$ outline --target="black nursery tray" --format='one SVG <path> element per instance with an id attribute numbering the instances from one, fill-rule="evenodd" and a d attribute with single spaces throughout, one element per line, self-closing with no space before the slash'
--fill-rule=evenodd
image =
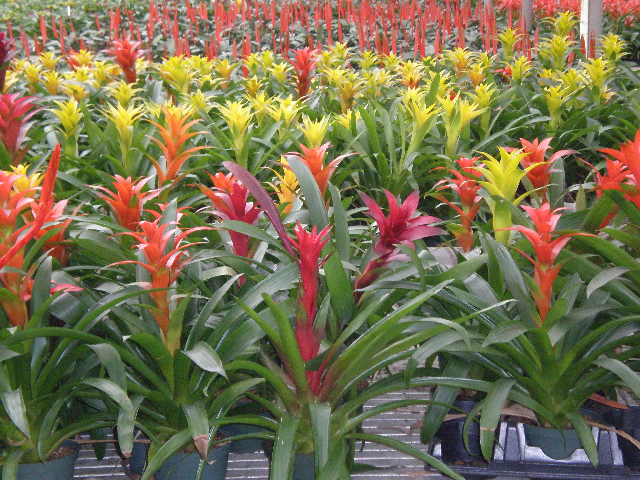
<path id="1" fill-rule="evenodd" d="M 600 480 L 615 480 L 619 479 L 640 480 L 640 472 L 634 472 L 624 466 L 621 451 L 615 434 L 594 427 L 592 430 L 598 444 L 599 466 L 594 468 L 583 449 L 578 449 L 569 458 L 562 460 L 554 460 L 546 456 L 540 448 L 527 445 L 525 439 L 524 428 L 521 423 L 503 422 L 501 425 L 494 460 L 486 466 L 468 465 L 449 465 L 468 480 L 506 476 L 518 478 L 543 479 Z M 437 457 L 441 456 L 440 443 L 431 444 L 431 453 Z"/>

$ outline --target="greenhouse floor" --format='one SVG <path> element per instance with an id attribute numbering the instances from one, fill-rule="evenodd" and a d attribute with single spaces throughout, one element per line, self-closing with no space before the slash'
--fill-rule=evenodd
<path id="1" fill-rule="evenodd" d="M 433 471 L 425 471 L 423 463 L 412 457 L 376 444 L 367 443 L 363 451 L 357 453 L 355 460 L 384 468 L 373 472 L 353 474 L 352 479 L 397 479 L 442 480 L 446 478 Z M 365 432 L 380 433 L 424 449 L 419 440 L 419 431 L 416 427 L 424 412 L 424 406 L 414 406 L 400 409 L 384 414 L 379 415 L 364 423 Z M 85 445 L 76 464 L 75 478 L 79 480 L 125 480 L 129 479 L 113 447 L 109 446 L 105 458 L 97 463 L 89 446 Z M 268 463 L 263 452 L 249 454 L 230 454 L 226 479 L 266 480 L 268 476 Z M 371 407 L 384 402 L 417 396 L 424 397 L 425 392 L 415 391 L 407 391 L 386 395 L 370 402 L 364 408 Z M 499 477 L 504 480 L 509 477 Z"/>

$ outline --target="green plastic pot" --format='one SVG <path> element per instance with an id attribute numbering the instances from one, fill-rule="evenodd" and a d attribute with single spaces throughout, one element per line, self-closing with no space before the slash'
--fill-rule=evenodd
<path id="1" fill-rule="evenodd" d="M 65 441 L 62 445 L 73 449 L 74 453 L 60 458 L 42 463 L 42 462 L 26 464 L 19 464 L 17 472 L 17 480 L 74 480 L 74 473 L 75 463 L 79 455 L 80 445 L 72 441 Z M 2 468 L 0 465 L 0 479 L 2 475 Z"/>
<path id="2" fill-rule="evenodd" d="M 547 428 L 525 424 L 524 427 L 527 445 L 539 447 L 549 458 L 556 460 L 562 460 L 572 455 L 577 448 L 582 448 L 581 442 L 575 430 L 571 429 L 560 430 L 552 428 Z"/>

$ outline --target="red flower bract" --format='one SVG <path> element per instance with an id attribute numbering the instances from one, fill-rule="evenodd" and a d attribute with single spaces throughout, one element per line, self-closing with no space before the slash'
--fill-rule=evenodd
<path id="1" fill-rule="evenodd" d="M 294 232 L 297 239 L 289 238 L 297 254 L 297 261 L 301 278 L 298 301 L 298 312 L 296 316 L 296 337 L 303 361 L 311 360 L 317 356 L 324 333 L 323 329 L 314 330 L 314 323 L 316 312 L 319 269 L 326 259 L 320 260 L 321 251 L 329 240 L 328 235 L 331 227 L 327 226 L 317 234 L 315 225 L 310 233 L 305 230 L 298 221 Z M 316 394 L 321 380 L 322 370 L 307 373 L 312 389 Z"/>
<path id="2" fill-rule="evenodd" d="M 535 230 L 521 225 L 515 226 L 508 229 L 518 231 L 526 237 L 534 248 L 536 260 L 523 253 L 534 264 L 534 279 L 540 290 L 532 292 L 532 296 L 538 307 L 540 318 L 540 327 L 544 322 L 551 306 L 551 298 L 555 279 L 560 270 L 561 265 L 553 265 L 556 259 L 562 249 L 574 234 L 561 235 L 552 241 L 552 236 L 561 215 L 556 212 L 563 210 L 562 208 L 551 210 L 549 205 L 546 201 L 542 206 L 536 209 L 526 206 L 521 206 L 529 215 L 535 226 Z"/>

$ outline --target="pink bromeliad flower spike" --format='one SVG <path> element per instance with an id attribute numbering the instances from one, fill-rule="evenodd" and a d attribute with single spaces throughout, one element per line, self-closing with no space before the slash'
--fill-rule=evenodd
<path id="1" fill-rule="evenodd" d="M 324 328 L 314 328 L 317 305 L 317 295 L 319 270 L 329 256 L 321 260 L 320 256 L 324 247 L 329 239 L 329 233 L 331 226 L 326 227 L 318 233 L 315 225 L 309 233 L 298 222 L 294 229 L 295 239 L 289 238 L 296 253 L 296 260 L 300 273 L 301 279 L 299 288 L 298 305 L 298 311 L 296 317 L 295 332 L 302 359 L 305 362 L 314 358 L 318 355 L 321 341 L 324 336 Z M 322 376 L 322 369 L 312 372 L 306 372 L 313 392 L 317 394 Z"/>
<path id="2" fill-rule="evenodd" d="M 389 204 L 389 215 L 385 216 L 378 204 L 365 194 L 361 193 L 361 199 L 369 209 L 368 215 L 376 221 L 380 234 L 372 251 L 380 256 L 369 262 L 365 267 L 361 277 L 357 279 L 354 286 L 356 290 L 354 294 L 357 302 L 362 294 L 362 292 L 357 291 L 371 284 L 380 274 L 382 269 L 395 260 L 402 260 L 406 258 L 397 247 L 397 245 L 404 245 L 414 249 L 413 241 L 422 238 L 442 234 L 442 229 L 427 224 L 440 221 L 437 217 L 423 215 L 415 216 L 417 210 L 419 195 L 417 191 L 412 192 L 400 206 L 397 200 L 389 191 L 384 190 Z"/>

